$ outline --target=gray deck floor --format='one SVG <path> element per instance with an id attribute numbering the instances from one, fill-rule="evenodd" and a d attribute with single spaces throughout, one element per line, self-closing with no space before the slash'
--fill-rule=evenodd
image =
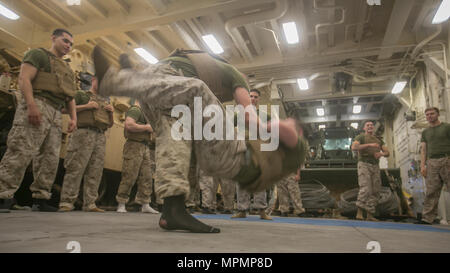
<path id="1" fill-rule="evenodd" d="M 253 215 L 241 220 L 231 220 L 229 215 L 195 215 L 205 222 L 221 229 L 221 234 L 196 234 L 181 232 L 167 232 L 157 226 L 159 215 L 136 213 L 119 214 L 115 212 L 97 213 L 76 212 L 64 213 L 50 213 L 21 211 L 0 214 L 0 253 L 33 252 L 71 252 L 65 248 L 70 241 L 80 242 L 81 252 L 162 252 L 166 253 L 197 252 L 207 253 L 224 252 L 238 253 L 253 252 L 261 253 L 286 252 L 321 252 L 352 252 L 367 253 L 366 245 L 371 241 L 378 241 L 382 252 L 450 252 L 450 227 L 438 225 L 426 226 L 402 223 L 384 222 L 372 222 L 308 218 L 288 218 L 274 217 L 274 221 L 264 221 Z"/>

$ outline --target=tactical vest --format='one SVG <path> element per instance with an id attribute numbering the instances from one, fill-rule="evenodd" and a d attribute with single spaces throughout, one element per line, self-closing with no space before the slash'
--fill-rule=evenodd
<path id="1" fill-rule="evenodd" d="M 98 103 L 99 107 L 98 109 L 91 109 L 82 111 L 77 113 L 77 125 L 79 128 L 88 127 L 96 127 L 102 130 L 106 130 L 109 126 L 111 121 L 109 113 L 104 109 L 108 104 L 104 101 L 99 98 L 94 94 L 92 94 L 90 99 Z"/>
<path id="2" fill-rule="evenodd" d="M 233 100 L 233 92 L 227 88 L 224 87 L 222 80 L 224 77 L 224 73 L 215 60 L 216 59 L 222 62 L 227 63 L 225 60 L 218 56 L 210 54 L 206 52 L 197 50 L 191 50 L 177 49 L 168 56 L 170 57 L 187 57 L 191 61 L 197 72 L 199 79 L 203 81 L 220 101 L 223 102 Z"/>
<path id="3" fill-rule="evenodd" d="M 375 153 L 380 152 L 381 149 L 379 148 L 370 147 L 366 149 L 360 151 L 360 155 L 363 157 L 373 157 Z M 367 136 L 365 133 L 364 135 L 364 143 L 360 143 L 363 144 L 376 143 L 380 145 L 381 147 L 381 141 L 378 137 L 374 136 Z"/>
<path id="4" fill-rule="evenodd" d="M 128 132 L 128 130 L 124 129 L 124 135 L 126 139 L 139 142 L 146 142 L 149 144 L 154 144 L 155 140 L 154 139 L 153 133 L 150 133 L 146 131 L 144 132 Z"/>
<path id="5" fill-rule="evenodd" d="M 152 148 L 156 147 L 155 146 L 155 138 L 153 133 L 150 133 L 146 131 L 144 132 L 130 132 L 124 128 L 124 134 L 125 138 L 132 141 L 143 142 L 147 143 Z M 148 124 L 148 122 L 144 115 L 144 117 Z M 142 116 L 142 111 L 141 114 Z"/>
<path id="6" fill-rule="evenodd" d="M 49 59 L 51 69 L 50 73 L 42 71 L 38 71 L 37 75 L 32 82 L 33 90 L 43 90 L 50 91 L 58 97 L 68 97 L 72 98 L 75 96 L 77 89 L 75 80 L 75 76 L 68 63 L 61 59 L 55 56 L 48 51 L 42 48 L 39 49 L 46 53 Z"/>

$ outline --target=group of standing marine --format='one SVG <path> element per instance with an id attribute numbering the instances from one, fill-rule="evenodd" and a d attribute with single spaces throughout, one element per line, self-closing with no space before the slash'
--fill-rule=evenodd
<path id="1" fill-rule="evenodd" d="M 91 212 L 104 212 L 95 205 L 103 172 L 106 138 L 104 132 L 114 124 L 113 114 L 114 110 L 108 99 L 97 94 L 98 80 L 93 76 L 90 91 L 77 90 L 74 73 L 62 57 L 71 51 L 74 37 L 65 29 L 56 29 L 52 34 L 52 47 L 48 50 L 41 48 L 30 50 L 25 54 L 19 76 L 19 87 L 22 92 L 22 98 L 18 103 L 13 125 L 8 136 L 7 150 L 0 164 L 0 192 L 1 208 L 6 211 L 14 206 L 15 202 L 13 197 L 22 182 L 27 167 L 32 160 L 34 180 L 30 187 L 33 200 L 32 210 L 51 212 L 57 211 L 64 212 L 72 211 L 79 194 L 81 182 L 83 179 L 83 210 Z M 128 111 L 124 129 L 127 140 L 124 149 L 124 160 L 121 184 L 116 198 L 121 212 L 125 212 L 125 206 L 132 187 L 137 180 L 140 187 L 135 201 L 142 205 L 142 212 L 158 213 L 149 206 L 152 184 L 152 167 L 154 171 L 154 143 L 151 136 L 152 129 L 145 119 L 138 105 L 133 105 Z M 59 205 L 59 210 L 48 203 L 58 167 L 62 135 L 62 113 L 70 114 L 68 131 L 71 135 L 64 161 L 65 173 Z"/>

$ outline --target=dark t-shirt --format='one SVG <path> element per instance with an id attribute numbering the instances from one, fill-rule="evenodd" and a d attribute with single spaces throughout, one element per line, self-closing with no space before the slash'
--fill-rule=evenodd
<path id="1" fill-rule="evenodd" d="M 450 155 L 450 124 L 442 122 L 439 126 L 432 127 L 425 129 L 422 133 L 421 142 L 426 143 L 427 158 L 440 157 L 447 155 Z"/>
<path id="2" fill-rule="evenodd" d="M 131 106 L 127 112 L 126 115 L 126 117 L 130 117 L 134 119 L 135 120 L 137 124 L 143 125 L 147 124 L 146 120 L 143 114 L 142 115 L 142 110 L 137 106 Z"/>
<path id="3" fill-rule="evenodd" d="M 134 119 L 137 124 L 144 125 L 148 123 L 140 107 L 134 105 L 130 107 L 126 114 L 126 117 L 130 117 Z M 153 141 L 148 142 L 150 149 L 155 149 L 155 142 Z"/>

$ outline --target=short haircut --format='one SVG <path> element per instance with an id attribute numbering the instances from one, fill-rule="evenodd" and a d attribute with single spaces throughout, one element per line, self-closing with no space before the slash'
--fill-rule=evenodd
<path id="1" fill-rule="evenodd" d="M 261 94 L 259 90 L 255 89 L 252 89 L 248 92 L 254 92 L 258 93 L 259 96 L 261 96 Z"/>
<path id="2" fill-rule="evenodd" d="M 58 37 L 63 35 L 63 33 L 67 33 L 69 36 L 73 37 L 73 35 L 68 31 L 66 29 L 58 28 L 59 29 L 55 29 L 52 34 L 53 35 Z"/>
<path id="3" fill-rule="evenodd" d="M 428 112 L 429 111 L 433 110 L 437 112 L 438 115 L 439 113 L 439 109 L 436 107 L 430 107 L 426 109 L 425 109 L 424 113 Z"/>
<path id="4" fill-rule="evenodd" d="M 370 122 L 374 124 L 375 124 L 375 122 L 371 120 L 365 120 L 362 125 L 362 128 L 364 128 L 366 124 L 366 123 Z"/>

